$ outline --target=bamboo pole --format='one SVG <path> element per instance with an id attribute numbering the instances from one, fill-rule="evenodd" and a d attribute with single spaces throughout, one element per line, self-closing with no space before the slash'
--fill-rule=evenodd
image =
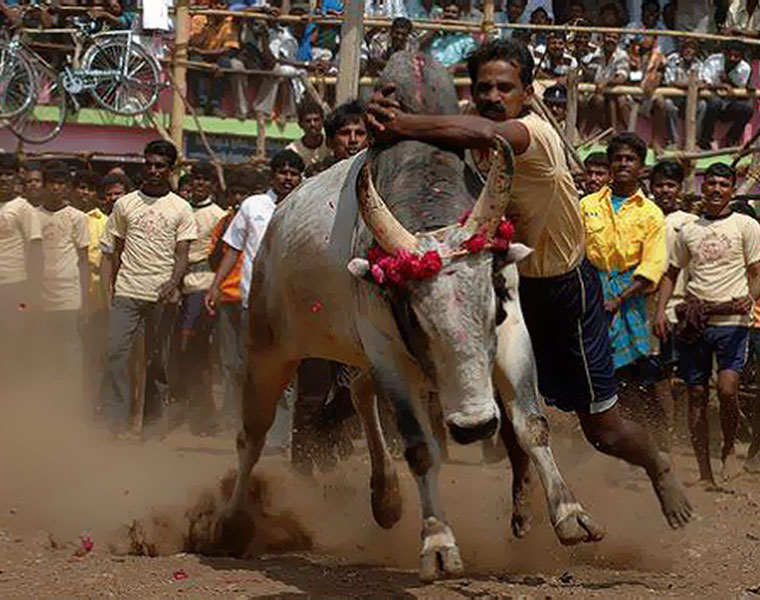
<path id="1" fill-rule="evenodd" d="M 696 148 L 697 126 L 697 106 L 699 98 L 698 91 L 698 81 L 696 72 L 692 71 L 689 76 L 685 114 L 686 118 L 686 133 L 685 148 L 687 153 L 694 153 Z M 687 190 L 693 194 L 696 190 L 696 185 L 694 163 L 689 164 L 689 174 L 687 180 Z"/>
<path id="2" fill-rule="evenodd" d="M 336 101 L 338 105 L 358 97 L 362 38 L 363 34 L 364 0 L 348 0 L 345 15 L 341 29 L 338 75 L 336 86 Z"/>
<path id="3" fill-rule="evenodd" d="M 187 70 L 185 63 L 187 59 L 187 53 L 190 29 L 189 6 L 188 0 L 177 0 L 175 19 L 175 43 L 173 57 L 173 92 L 171 126 L 171 136 L 180 156 L 184 155 L 184 144 L 183 127 L 185 112 L 185 104 L 184 99 L 187 92 L 187 84 L 186 80 Z"/>
<path id="4" fill-rule="evenodd" d="M 495 9 L 494 4 L 494 0 L 483 0 L 483 18 L 481 28 L 488 38 L 491 38 L 498 34 L 498 30 L 495 26 L 494 19 Z"/>
<path id="5" fill-rule="evenodd" d="M 579 68 L 575 68 L 569 72 L 567 80 L 567 110 L 565 122 L 565 134 L 569 142 L 574 145 L 578 142 L 578 130 L 577 126 L 578 120 L 578 98 Z"/>

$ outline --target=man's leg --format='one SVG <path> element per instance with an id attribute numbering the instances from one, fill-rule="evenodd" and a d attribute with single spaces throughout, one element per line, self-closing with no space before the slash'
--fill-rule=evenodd
<path id="1" fill-rule="evenodd" d="M 700 475 L 700 482 L 709 487 L 715 487 L 715 483 L 710 462 L 709 445 L 709 428 L 707 416 L 707 407 L 709 399 L 709 388 L 706 384 L 688 385 L 688 423 L 690 438 L 697 462 Z"/>
<path id="2" fill-rule="evenodd" d="M 103 379 L 101 395 L 104 416 L 110 430 L 115 433 L 127 432 L 130 425 L 130 383 L 128 362 L 133 342 L 143 317 L 142 312 L 144 301 L 118 296 L 113 301 L 109 317 L 108 350 L 106 368 Z"/>
<path id="3" fill-rule="evenodd" d="M 724 103 L 722 99 L 713 97 L 705 100 L 705 106 L 704 115 L 699 133 L 698 146 L 702 149 L 709 149 L 714 137 L 715 127 L 723 112 Z"/>
<path id="4" fill-rule="evenodd" d="M 206 292 L 194 292 L 185 296 L 186 301 L 196 315 L 194 320 L 193 333 L 189 340 L 183 368 L 185 376 L 193 375 L 188 379 L 191 383 L 188 391 L 189 407 L 189 425 L 192 432 L 196 434 L 210 434 L 215 428 L 215 406 L 212 393 L 211 370 L 211 337 L 214 321 L 212 316 L 208 314 L 203 304 L 203 298 Z"/>
<path id="5" fill-rule="evenodd" d="M 192 91 L 196 97 L 198 104 L 198 108 L 205 110 L 208 105 L 209 99 L 209 91 L 210 87 L 209 82 L 210 76 L 201 70 L 190 69 L 188 72 L 188 82 Z M 203 55 L 191 54 L 188 60 L 195 61 L 204 61 Z"/>
<path id="6" fill-rule="evenodd" d="M 226 420 L 237 425 L 240 419 L 241 412 L 243 373 L 243 350 L 241 341 L 243 334 L 241 320 L 241 314 L 242 308 L 240 303 L 222 303 L 219 307 L 219 317 L 218 326 L 220 362 L 222 369 L 224 385 L 224 397 L 222 412 Z"/>
<path id="7" fill-rule="evenodd" d="M 232 74 L 232 82 L 236 106 L 236 116 L 240 119 L 244 119 L 247 117 L 249 106 L 247 95 L 247 75 L 241 74 Z M 238 58 L 230 58 L 230 66 L 237 71 L 241 71 L 246 68 L 242 60 Z"/>
<path id="8" fill-rule="evenodd" d="M 678 130 L 678 121 L 679 107 L 673 99 L 669 98 L 658 98 L 656 105 L 660 107 L 659 110 L 663 111 L 665 115 L 665 146 L 672 145 L 680 146 L 680 138 Z"/>
<path id="9" fill-rule="evenodd" d="M 743 135 L 745 127 L 752 117 L 753 113 L 752 100 L 731 100 L 726 103 L 723 113 L 723 120 L 730 122 L 731 125 L 726 135 L 726 146 L 734 146 L 739 144 Z"/>
<path id="10" fill-rule="evenodd" d="M 145 339 L 146 375 L 143 421 L 143 433 L 146 438 L 153 437 L 160 438 L 166 435 L 168 427 L 166 420 L 166 409 L 169 399 L 169 384 L 168 363 L 171 340 L 177 309 L 176 303 L 148 303 L 145 325 Z"/>
<path id="11" fill-rule="evenodd" d="M 221 73 L 213 75 L 211 83 L 211 96 L 210 100 L 211 108 L 215 116 L 225 117 L 226 116 L 222 109 L 222 102 L 227 89 L 227 73 Z M 223 69 L 227 69 L 231 68 L 230 58 L 225 55 L 218 57 L 217 66 Z"/>

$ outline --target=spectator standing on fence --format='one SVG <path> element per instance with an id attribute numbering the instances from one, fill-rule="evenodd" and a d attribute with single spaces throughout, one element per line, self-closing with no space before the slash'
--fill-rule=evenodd
<path id="1" fill-rule="evenodd" d="M 465 70 L 465 60 L 478 47 L 472 35 L 468 32 L 437 30 L 429 30 L 420 38 L 419 45 L 420 50 L 428 53 L 436 60 L 448 69 L 452 74 Z M 442 23 L 460 20 L 461 8 L 458 0 L 444 0 Z"/>
<path id="2" fill-rule="evenodd" d="M 725 164 L 716 163 L 707 168 L 702 188 L 704 199 L 704 216 L 683 226 L 678 235 L 667 273 L 663 280 L 658 306 L 656 333 L 664 340 L 670 329 L 666 310 L 680 271 L 687 268 L 686 302 L 676 309 L 679 322 L 678 338 L 679 372 L 689 388 L 689 430 L 700 473 L 700 481 L 707 489 L 716 490 L 710 458 L 707 411 L 709 396 L 709 382 L 713 369 L 713 360 L 717 361 L 717 386 L 723 442 L 721 454 L 723 481 L 728 480 L 737 474 L 735 442 L 738 425 L 738 399 L 739 379 L 747 356 L 749 315 L 760 292 L 760 225 L 751 217 L 731 211 L 730 205 L 735 189 L 735 172 Z"/>
<path id="3" fill-rule="evenodd" d="M 324 133 L 324 112 L 322 106 L 306 95 L 297 107 L 298 123 L 304 134 L 300 139 L 294 141 L 287 145 L 286 149 L 296 152 L 303 160 L 307 168 L 312 167 L 320 163 L 330 156 L 330 151 L 326 143 L 326 137 Z"/>
<path id="4" fill-rule="evenodd" d="M 594 76 L 593 61 L 598 47 L 591 42 L 592 35 L 588 32 L 584 31 L 573 31 L 568 39 L 570 53 L 576 61 L 581 70 L 581 81 L 592 81 Z M 586 27 L 591 25 L 588 21 L 579 21 L 576 25 Z"/>
<path id="5" fill-rule="evenodd" d="M 666 241 L 668 260 L 672 260 L 676 240 L 681 230 L 686 224 L 697 220 L 698 216 L 682 210 L 682 202 L 684 171 L 680 163 L 671 160 L 659 162 L 651 171 L 650 182 L 653 199 L 665 215 Z M 659 341 L 659 350 L 655 358 L 657 370 L 657 380 L 655 384 L 655 391 L 664 412 L 670 431 L 673 431 L 675 409 L 671 382 L 677 359 L 674 337 L 671 330 L 669 335 Z M 676 324 L 675 306 L 684 301 L 687 274 L 685 270 L 678 275 L 672 295 L 666 306 L 666 313 L 670 327 L 673 328 Z"/>
<path id="6" fill-rule="evenodd" d="M 565 84 L 569 72 L 578 66 L 578 62 L 567 50 L 566 34 L 562 31 L 553 31 L 548 34 L 548 40 L 546 45 L 539 45 L 533 51 L 537 66 L 537 79 L 552 79 L 559 83 Z"/>
<path id="7" fill-rule="evenodd" d="M 641 19 L 632 21 L 625 27 L 629 29 L 638 29 L 661 30 L 665 28 L 661 18 L 661 8 L 658 0 L 645 0 L 641 5 Z M 676 49 L 675 41 L 672 37 L 666 36 L 656 36 L 654 42 L 659 48 L 662 53 L 667 56 Z M 626 35 L 623 41 L 626 46 L 638 41 L 642 41 L 645 37 L 652 37 L 637 33 L 635 34 Z"/>
<path id="8" fill-rule="evenodd" d="M 436 4 L 435 0 L 407 0 L 406 6 L 408 17 L 415 20 L 430 20 L 439 18 L 441 13 L 440 7 Z"/>
<path id="9" fill-rule="evenodd" d="M 706 99 L 706 105 L 697 143 L 702 150 L 710 149 L 714 136 L 716 124 L 720 121 L 731 123 L 724 142 L 726 146 L 734 146 L 740 143 L 746 125 L 753 116 L 752 99 L 744 98 L 736 98 L 720 94 L 730 94 L 732 90 L 746 90 L 749 84 L 752 69 L 744 57 L 744 46 L 739 42 L 732 41 L 723 45 L 723 51 L 712 55 L 705 59 L 702 70 L 702 79 L 719 94 Z"/>
<path id="10" fill-rule="evenodd" d="M 214 201 L 218 185 L 217 173 L 212 164 L 206 161 L 201 161 L 193 165 L 191 172 L 191 202 L 197 231 L 197 238 L 191 241 L 188 253 L 188 264 L 182 287 L 182 301 L 177 323 L 178 346 L 176 359 L 179 370 L 175 387 L 181 404 L 180 410 L 193 434 L 206 436 L 215 430 L 215 407 L 212 394 L 211 375 L 211 341 L 214 319 L 204 308 L 204 298 L 214 279 L 214 274 L 208 261 L 210 240 L 216 223 L 225 216 L 225 211 Z"/>
<path id="11" fill-rule="evenodd" d="M 519 24 L 525 22 L 524 15 L 526 16 L 526 0 L 506 0 L 506 11 L 496 19 L 498 23 Z M 500 37 L 503 39 L 512 39 L 516 32 L 525 31 L 511 28 L 504 28 L 500 30 Z"/>
<path id="12" fill-rule="evenodd" d="M 223 284 L 237 263 L 242 253 L 243 259 L 240 289 L 242 304 L 242 336 L 247 330 L 247 313 L 253 274 L 253 262 L 277 203 L 281 201 L 296 187 L 300 184 L 305 166 L 300 156 L 291 150 L 283 150 L 274 156 L 270 164 L 272 175 L 272 186 L 266 193 L 253 195 L 245 199 L 223 236 L 224 245 L 224 254 L 211 285 L 205 296 L 205 305 L 209 313 L 215 313 L 221 300 Z M 278 406 L 277 415 L 267 439 L 267 445 L 273 449 L 287 450 L 290 432 L 290 409 L 284 395 Z M 242 397 L 234 399 L 234 407 L 227 405 L 225 412 L 229 417 L 234 409 L 236 420 L 239 416 Z M 237 393 L 238 388 L 233 382 L 229 382 L 230 394 Z"/>
<path id="13" fill-rule="evenodd" d="M 594 54 L 590 61 L 590 67 L 593 73 L 593 81 L 595 85 L 595 92 L 588 101 L 585 118 L 586 123 L 585 132 L 588 136 L 598 127 L 602 128 L 613 127 L 615 131 L 622 131 L 627 128 L 629 109 L 627 98 L 622 95 L 610 95 L 606 94 L 609 87 L 626 83 L 629 77 L 630 69 L 628 54 L 619 44 L 620 36 L 616 33 L 604 33 L 602 45 Z"/>
<path id="14" fill-rule="evenodd" d="M 168 353 L 180 295 L 179 287 L 187 269 L 189 244 L 197 238 L 197 228 L 192 207 L 182 198 L 171 191 L 170 178 L 177 159 L 177 150 L 171 143 L 160 140 L 151 142 L 145 146 L 145 173 L 141 188 L 118 199 L 111 214 L 116 278 L 109 322 L 108 355 L 102 390 L 102 404 L 109 429 L 116 435 L 126 433 L 129 428 L 131 394 L 128 361 L 133 342 L 142 326 L 145 332 L 145 405 L 142 420 L 144 437 L 162 437 L 167 433 L 166 408 L 169 400 Z"/>
<path id="15" fill-rule="evenodd" d="M 16 195 L 15 185 L 18 178 L 19 162 L 15 154 L 1 153 L 0 158 L 0 339 L 4 340 L 0 347 L 0 379 L 5 382 L 14 382 L 27 370 L 21 368 L 28 357 L 22 344 L 26 338 L 27 329 L 30 324 L 28 308 L 39 308 L 32 299 L 39 294 L 39 285 L 43 267 L 42 248 L 42 237 L 40 225 L 39 212 L 24 198 Z"/>
<path id="16" fill-rule="evenodd" d="M 371 36 L 369 43 L 369 59 L 368 70 L 371 75 L 378 75 L 384 68 L 391 56 L 396 52 L 403 51 L 416 52 L 418 48 L 417 40 L 413 35 L 413 23 L 408 19 L 402 17 L 394 19 L 389 31 L 381 30 Z"/>
<path id="17" fill-rule="evenodd" d="M 607 149 L 611 180 L 610 185 L 581 199 L 580 208 L 584 223 L 587 257 L 598 271 L 602 284 L 605 310 L 609 320 L 609 333 L 613 351 L 613 363 L 620 388 L 619 393 L 622 406 L 641 416 L 651 433 L 666 434 L 663 416 L 655 401 L 654 384 L 657 378 L 650 360 L 652 350 L 650 345 L 651 325 L 648 317 L 646 296 L 656 289 L 667 265 L 664 216 L 658 206 L 646 197 L 639 185 L 639 179 L 645 164 L 647 149 L 645 142 L 634 133 L 623 133 L 611 139 Z M 667 437 L 657 435 L 661 450 L 668 449 Z"/>
<path id="18" fill-rule="evenodd" d="M 593 152 L 587 156 L 584 162 L 584 167 L 586 172 L 585 189 L 586 194 L 590 194 L 598 192 L 603 188 L 609 185 L 610 181 L 609 165 L 609 161 L 605 152 Z"/>
<path id="19" fill-rule="evenodd" d="M 191 28 L 188 52 L 189 60 L 215 64 L 217 70 L 210 72 L 206 70 L 199 70 L 191 67 L 188 74 L 188 83 L 199 105 L 205 113 L 220 117 L 227 117 L 222 108 L 222 103 L 227 87 L 227 76 L 218 69 L 244 70 L 245 66 L 239 55 L 241 47 L 239 31 L 236 20 L 230 16 L 194 14 L 191 19 Z M 246 76 L 241 74 L 231 76 L 236 104 L 236 117 L 243 118 L 247 117 L 248 107 L 246 92 Z M 209 7 L 207 0 L 201 0 L 200 7 Z"/>
<path id="20" fill-rule="evenodd" d="M 89 296 L 90 274 L 88 263 L 88 249 L 90 238 L 87 214 L 65 203 L 71 192 L 71 175 L 68 166 L 61 161 L 52 161 L 45 166 L 43 174 L 44 185 L 42 195 L 42 205 L 38 208 L 42 239 L 44 266 L 42 282 L 42 316 L 40 326 L 41 336 L 40 340 L 44 358 L 41 363 L 50 380 L 61 386 L 55 394 L 63 396 L 68 406 L 77 405 L 81 415 L 85 415 L 85 406 L 82 402 L 84 369 L 82 334 L 88 323 L 90 308 Z"/>
<path id="21" fill-rule="evenodd" d="M 675 52 L 669 55 L 666 60 L 663 78 L 663 84 L 668 87 L 674 87 L 684 90 L 688 88 L 689 77 L 694 74 L 701 82 L 703 63 L 698 57 L 698 42 L 694 39 L 685 38 L 681 41 L 680 52 Z M 660 96 L 654 99 L 654 110 L 660 113 L 665 123 L 664 135 L 666 147 L 680 147 L 680 138 L 678 124 L 678 115 L 685 115 L 686 97 L 668 97 Z M 706 99 L 697 99 L 697 126 L 701 125 L 707 104 Z"/>

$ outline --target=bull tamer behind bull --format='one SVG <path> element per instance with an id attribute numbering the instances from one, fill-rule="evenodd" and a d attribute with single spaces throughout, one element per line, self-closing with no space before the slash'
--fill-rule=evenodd
<path id="1" fill-rule="evenodd" d="M 408 464 L 418 484 L 422 513 L 421 578 L 427 580 L 463 570 L 458 548 L 439 496 L 436 479 L 440 464 L 438 448 L 420 400 L 423 390 L 436 389 L 443 405 L 447 425 L 456 441 L 465 443 L 492 436 L 500 422 L 492 381 L 493 375 L 501 393 L 512 398 L 501 419 L 502 440 L 522 448 L 518 458 L 533 460 L 546 491 L 552 525 L 563 544 L 599 540 L 603 534 L 576 500 L 559 473 L 548 444 L 548 430 L 539 402 L 533 357 L 518 298 L 516 261 L 531 251 L 519 243 L 496 245 L 508 240 L 509 224 L 501 222 L 507 203 L 513 159 L 509 145 L 495 135 L 491 149 L 493 157 L 486 184 L 477 198 L 465 185 L 465 164 L 460 154 L 419 141 L 405 141 L 377 147 L 347 159 L 302 184 L 278 205 L 254 261 L 250 301 L 250 350 L 244 396 L 243 429 L 237 438 L 239 470 L 230 504 L 218 524 L 219 541 L 230 551 L 243 551 L 250 525 L 244 511 L 251 468 L 258 461 L 279 395 L 303 358 L 324 358 L 363 368 L 370 375 L 354 385 L 357 408 L 366 432 L 372 467 L 372 512 L 379 525 L 391 528 L 400 518 L 401 500 L 397 475 L 381 431 L 372 389 L 394 406 Z M 399 97 L 408 111 L 455 115 L 458 109 L 454 87 L 446 70 L 425 55 L 395 53 L 381 79 L 399 83 Z M 513 530 L 517 536 L 527 532 L 525 479 L 528 465 L 520 465 L 513 483 Z M 498 296 L 493 282 L 495 270 L 504 279 Z"/>
<path id="2" fill-rule="evenodd" d="M 376 139 L 383 143 L 418 140 L 448 148 L 467 149 L 476 172 L 482 171 L 484 153 L 498 136 L 508 142 L 515 155 L 515 169 L 507 215 L 516 226 L 517 240 L 532 246 L 536 251 L 520 264 L 520 299 L 538 367 L 539 389 L 552 405 L 577 413 L 584 435 L 598 450 L 644 468 L 652 483 L 668 523 L 673 529 L 687 524 L 693 512 L 666 456 L 659 453 L 645 431 L 637 424 L 622 417 L 616 404 L 617 392 L 599 277 L 584 256 L 583 231 L 577 195 L 558 135 L 549 124 L 529 110 L 534 63 L 528 49 L 511 41 L 495 40 L 481 46 L 467 60 L 475 106 L 480 116 L 449 116 L 406 114 L 395 100 L 392 84 L 376 93 L 369 108 L 369 123 Z M 528 469 L 528 460 L 521 463 Z"/>

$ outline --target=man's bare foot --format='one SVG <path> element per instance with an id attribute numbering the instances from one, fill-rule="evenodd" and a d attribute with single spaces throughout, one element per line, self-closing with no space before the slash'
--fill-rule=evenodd
<path id="1" fill-rule="evenodd" d="M 749 473 L 756 474 L 760 473 L 760 453 L 758 453 L 753 456 L 748 457 L 743 466 L 744 470 Z"/>
<path id="2" fill-rule="evenodd" d="M 725 482 L 730 480 L 738 476 L 740 472 L 740 466 L 735 451 L 725 455 L 722 461 L 721 480 Z"/>
<path id="3" fill-rule="evenodd" d="M 677 480 L 670 465 L 656 476 L 651 478 L 653 486 L 660 502 L 663 513 L 667 521 L 671 528 L 676 529 L 684 527 L 691 519 L 693 515 L 693 510 L 680 484 Z"/>

